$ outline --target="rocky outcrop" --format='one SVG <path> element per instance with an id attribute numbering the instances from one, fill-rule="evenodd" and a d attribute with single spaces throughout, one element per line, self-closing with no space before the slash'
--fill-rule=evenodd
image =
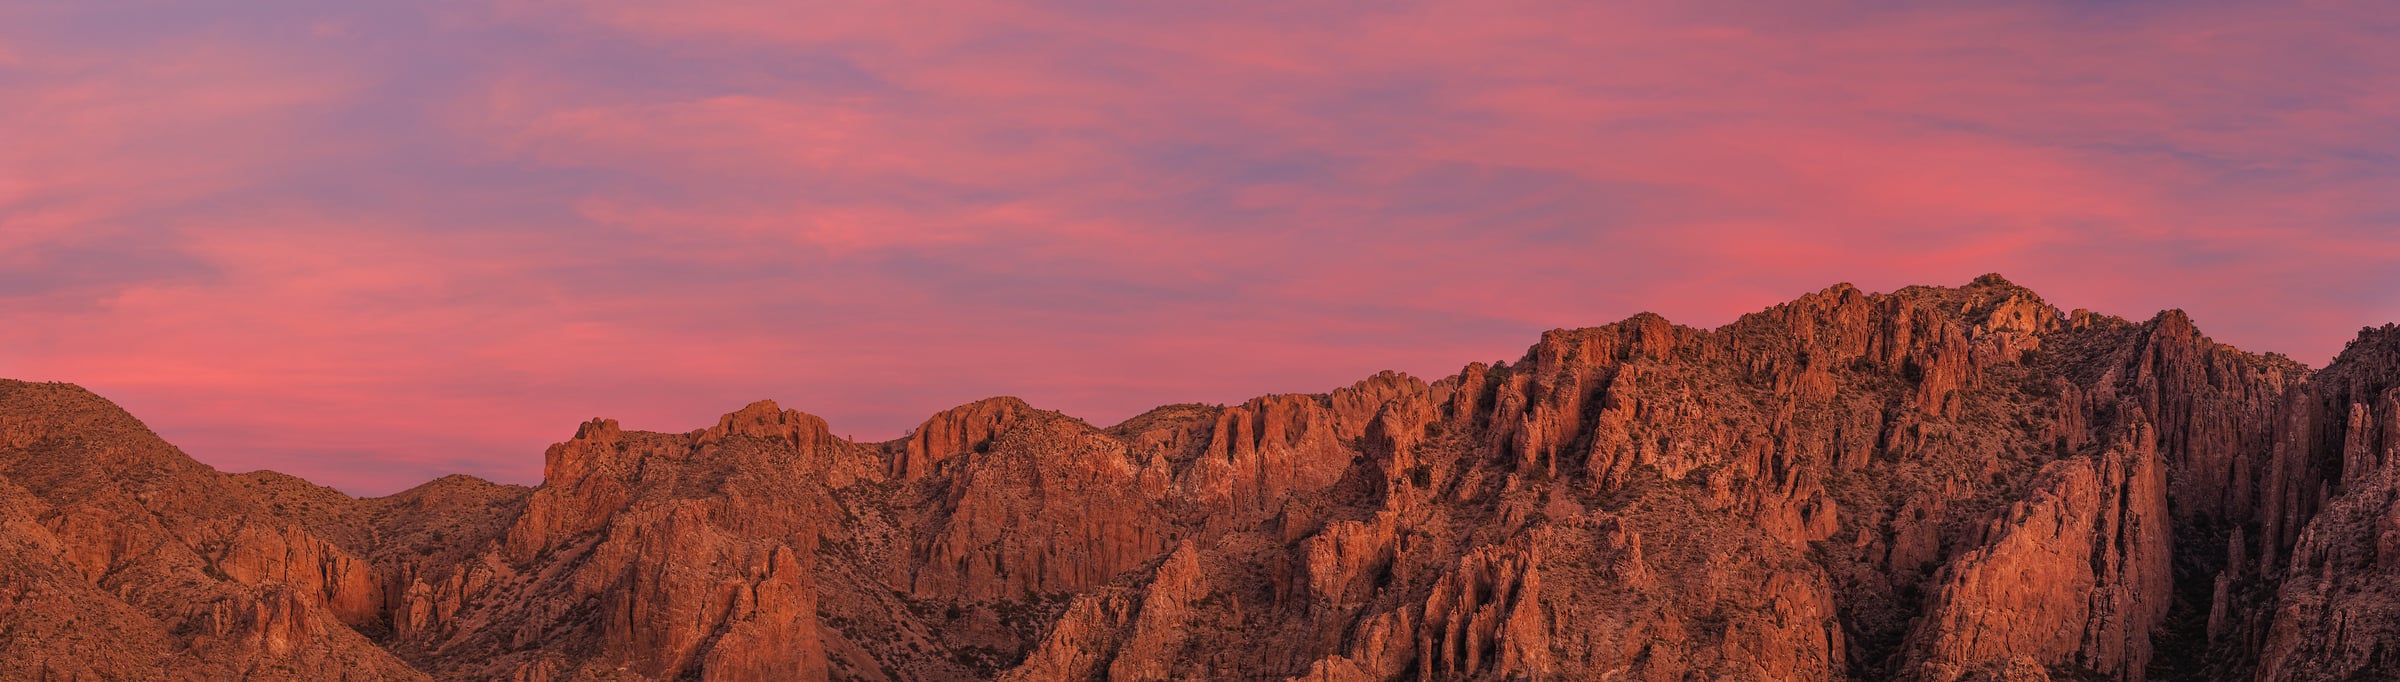
<path id="1" fill-rule="evenodd" d="M 0 381 L 0 545 L 9 550 L 0 559 L 0 648 L 10 660 L 0 671 L 27 679 L 131 679 L 173 674 L 195 678 L 319 679 L 328 674 L 357 680 L 411 680 L 425 677 L 356 631 L 380 623 L 380 582 L 363 559 L 281 521 L 239 481 L 193 462 L 114 405 L 75 386 Z"/>
<path id="2" fill-rule="evenodd" d="M 881 479 L 868 448 L 833 438 L 821 419 L 761 401 L 725 416 L 716 427 L 687 434 L 627 433 L 611 420 L 593 420 L 548 454 L 545 485 L 533 493 L 513 526 L 461 569 L 408 584 L 399 603 L 398 641 L 444 675 L 572 678 L 620 670 L 644 678 L 733 680 L 822 678 L 832 670 L 819 628 L 817 590 L 811 563 L 823 538 L 839 536 L 844 514 L 825 483 Z M 461 650 L 490 652 L 488 661 L 447 658 Z M 576 652 L 563 660 L 551 652 Z"/>
<path id="3" fill-rule="evenodd" d="M 1024 681 L 1103 678 L 1114 681 L 1152 681 L 1190 677 L 1174 675 L 1183 659 L 1195 603 L 1212 593 L 1197 547 L 1186 541 L 1165 557 L 1141 588 L 1111 587 L 1077 598 L 1038 648 L 1000 679 Z"/>
<path id="4" fill-rule="evenodd" d="M 1160 505 L 1169 481 L 1163 458 L 1144 463 L 1129 462 L 1126 445 L 1077 420 L 1048 412 L 1028 417 L 995 441 L 987 452 L 968 455 L 951 483 L 944 517 L 932 529 L 913 578 L 912 591 L 917 597 L 1018 598 L 1043 593 L 1079 592 L 1106 583 L 1120 573 L 1150 561 L 1172 546 L 1175 536 Z"/>
<path id="5" fill-rule="evenodd" d="M 1529 677 L 1552 672 L 1547 635 L 1551 628 L 1540 608 L 1539 545 L 1513 551 L 1496 547 L 1481 548 L 1463 557 L 1457 569 L 1435 586 L 1421 609 L 1417 646 L 1419 667 L 1440 678 Z"/>
<path id="6" fill-rule="evenodd" d="M 1277 509 L 1285 498 L 1315 494 L 1334 484 L 1348 470 L 1359 443 L 1388 408 L 1397 412 L 1427 411 L 1428 385 L 1405 374 L 1385 372 L 1327 395 L 1277 395 L 1261 397 L 1218 412 L 1199 458 L 1188 465 L 1176 481 L 1185 493 L 1221 516 L 1222 525 L 1239 525 L 1258 512 Z"/>
<path id="7" fill-rule="evenodd" d="M 820 640 L 815 580 L 800 558 L 787 547 L 777 547 L 762 565 L 752 571 L 757 580 L 736 588 L 723 631 L 707 651 L 701 669 L 704 680 L 730 682 L 821 679 L 829 675 L 829 665 Z"/>
<path id="8" fill-rule="evenodd" d="M 2400 325 L 2364 330 L 2334 363 L 2311 379 L 2306 396 L 2289 402 L 2292 414 L 2281 442 L 2296 451 L 2308 451 L 2329 480 L 2317 489 L 2323 511 L 2309 517 L 2291 549 L 2289 563 L 2264 562 L 2260 571 L 2281 577 L 2270 624 L 2261 644 L 2259 678 L 2268 680 L 2377 679 L 2400 675 L 2400 593 L 2393 580 L 2400 575 L 2400 471 L 2391 465 L 2400 458 Z"/>
<path id="9" fill-rule="evenodd" d="M 904 480 L 916 480 L 931 474 L 942 461 L 973 451 L 988 451 L 991 441 L 1016 422 L 1019 417 L 1035 410 L 1015 397 L 999 397 L 972 403 L 938 413 L 913 430 L 892 462 L 892 476 Z"/>
<path id="10" fill-rule="evenodd" d="M 1386 586 L 1392 564 L 1401 550 L 1397 514 L 1388 511 L 1366 521 L 1339 521 L 1326 525 L 1323 530 L 1302 540 L 1299 551 L 1306 578 L 1307 596 L 1316 607 L 1335 612 L 1344 612 L 1366 605 Z"/>
<path id="11" fill-rule="evenodd" d="M 2366 679 L 2400 675 L 2399 560 L 2400 326 L 2369 331 L 2323 371 L 2213 343 L 2177 310 L 2139 322 L 2059 308 L 1996 275 L 1963 285 L 1871 293 L 1840 284 L 1707 331 L 1646 314 L 1596 328 L 1551 330 L 1513 361 L 1473 365 L 1430 383 L 1389 371 L 1323 394 L 1268 395 L 1231 405 L 1166 405 L 1106 429 L 1004 397 L 939 412 L 901 440 L 865 445 L 834 437 L 824 420 L 762 400 L 695 431 L 655 434 L 595 418 L 545 454 L 543 484 L 531 489 L 451 476 L 387 498 L 357 499 L 270 471 L 227 476 L 187 459 L 100 398 L 68 386 L 0 382 L 0 677 L 36 679 L 1015 680 L 1723 680 Z"/>
<path id="12" fill-rule="evenodd" d="M 2076 670 L 2120 680 L 2143 679 L 2151 657 L 2151 641 L 2172 602 L 2171 539 L 2164 472 L 2151 431 L 2138 426 L 2096 458 L 2070 458 L 2049 463 L 2035 479 L 2031 497 L 2012 505 L 1987 534 L 1992 540 L 1955 558 L 1937 577 L 1925 618 L 1910 637 L 1908 678 L 1944 682 L 1970 678 L 1971 673 L 2031 663 L 2051 669 Z"/>

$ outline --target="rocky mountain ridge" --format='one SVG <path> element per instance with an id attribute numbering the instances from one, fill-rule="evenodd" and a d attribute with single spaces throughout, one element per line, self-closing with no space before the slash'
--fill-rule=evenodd
<path id="1" fill-rule="evenodd" d="M 822 419 L 761 401 L 688 433 L 638 432 L 595 419 L 546 453 L 544 483 L 531 489 L 451 476 L 387 498 L 357 499 L 275 473 L 222 474 L 190 460 L 106 400 L 68 384 L 0 383 L 0 677 L 13 679 L 776 680 L 792 679 L 1789 680 L 2375 679 L 2398 677 L 2400 539 L 2400 327 L 2369 328 L 2325 369 L 2212 343 L 2178 310 L 2138 322 L 2052 305 L 1995 274 L 1957 288 L 1915 287 L 1875 295 L 1841 284 L 1707 331 L 1646 314 L 1601 327 L 1548 332 L 1516 362 L 1472 365 L 1432 383 L 1389 371 L 1321 395 L 1269 395 L 1231 406 L 1167 405 L 1106 429 L 1008 397 L 960 405 L 887 444 L 837 439 Z"/>

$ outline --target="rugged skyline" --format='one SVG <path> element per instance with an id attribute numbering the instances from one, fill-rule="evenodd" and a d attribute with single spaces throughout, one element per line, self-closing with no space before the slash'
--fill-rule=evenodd
<path id="1" fill-rule="evenodd" d="M 1256 679 L 1319 682 L 1558 679 L 1981 682 L 2389 679 L 2400 674 L 2400 601 L 2389 593 L 2400 570 L 2400 323 L 2364 328 L 2322 369 L 2217 343 L 2177 309 L 2134 320 L 2059 307 L 1995 274 L 1955 287 L 1914 286 L 1880 294 L 1838 284 L 1705 331 L 1645 313 L 1603 326 L 1547 331 L 1518 357 L 1429 379 L 1384 371 L 1322 393 L 1263 395 L 1232 405 L 1165 405 L 1106 428 L 1012 398 L 981 400 L 931 414 L 906 439 L 861 443 L 838 437 L 821 417 L 759 400 L 691 431 L 655 432 L 594 418 L 545 451 L 538 488 L 449 476 L 389 497 L 358 499 L 278 472 L 220 473 L 192 460 L 109 400 L 67 383 L 0 382 L 0 676 L 40 679 L 466 680 L 581 681 Z"/>
<path id="2" fill-rule="evenodd" d="M 1877 2 L 1409 2 L 1307 8 L 1283 3 L 944 3 L 941 9 L 722 0 L 658 4 L 545 0 L 189 3 L 33 0 L 0 9 L 0 376 L 76 381 L 124 403 L 198 458 L 230 471 L 270 467 L 360 493 L 384 493 L 454 470 L 531 484 L 534 452 L 593 414 L 671 430 L 764 395 L 810 408 L 861 440 L 893 438 L 929 410 L 1002 393 L 1105 423 L 1157 404 L 1320 389 L 1387 367 L 1437 377 L 1465 358 L 1503 358 L 1532 334 L 1650 311 L 1707 328 L 1838 280 L 1876 291 L 2000 270 L 2073 306 L 2129 315 L 2181 306 L 2223 340 L 2322 367 L 2363 322 L 2400 319 L 2400 133 L 2400 26 L 2375 2 L 2029 2 L 1913 7 Z"/>

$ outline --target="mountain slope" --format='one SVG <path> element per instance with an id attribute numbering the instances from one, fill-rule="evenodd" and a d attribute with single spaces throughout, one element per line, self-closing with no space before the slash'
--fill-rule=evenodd
<path id="1" fill-rule="evenodd" d="M 0 657 L 0 674 L 23 679 L 304 678 L 331 671 L 355 680 L 413 680 L 425 677 L 353 628 L 378 621 L 384 608 L 380 587 L 364 559 L 288 523 L 243 490 L 242 482 L 193 462 L 110 403 L 77 387 L 0 381 L 0 512 L 0 545 L 8 548 L 0 576 L 0 647 L 15 655 Z"/>
<path id="2" fill-rule="evenodd" d="M 0 542 L 11 570 L 0 588 L 1 675 L 116 678 L 391 679 L 1116 679 L 2320 679 L 2394 674 L 2400 599 L 2380 587 L 2400 568 L 2382 548 L 2400 493 L 2400 326 L 2372 329 L 2323 371 L 2213 343 L 2177 310 L 2140 322 L 2053 307 L 2032 292 L 1990 275 L 1964 286 L 1870 294 L 1842 284 L 1707 331 L 1644 315 L 1598 328 L 1550 331 L 1515 362 L 1472 365 L 1434 382 L 1387 372 L 1325 394 L 1264 396 L 1235 406 L 1169 405 L 1105 429 L 1007 397 L 960 405 L 889 444 L 839 440 L 821 419 L 761 401 L 686 434 L 636 432 L 596 419 L 546 454 L 544 484 L 532 490 L 452 476 L 388 498 L 356 499 L 270 472 L 226 476 L 192 462 L 105 401 L 68 385 L 0 383 Z"/>

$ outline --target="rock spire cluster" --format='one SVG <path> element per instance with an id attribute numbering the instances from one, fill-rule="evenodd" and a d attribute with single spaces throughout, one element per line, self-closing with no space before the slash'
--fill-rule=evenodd
<path id="1" fill-rule="evenodd" d="M 359 499 L 275 473 L 224 474 L 192 461 L 107 400 L 72 385 L 0 382 L 0 678 L 39 680 L 1191 680 L 2292 680 L 2400 678 L 2400 325 L 2370 328 L 2324 369 L 2213 343 L 2179 310 L 2135 321 L 2052 305 L 1995 274 L 1957 288 L 1913 287 L 1878 295 L 1841 284 L 1706 331 L 1645 314 L 1602 327 L 1550 331 L 1515 361 L 1473 364 L 1434 382 L 1388 371 L 1324 394 L 1263 396 L 1234 406 L 1172 405 L 1105 429 L 1007 397 L 941 411 L 902 440 L 866 444 L 836 437 L 821 418 L 760 401 L 697 431 L 654 434 L 595 419 L 546 453 L 543 484 L 529 488 L 451 476 L 390 497 Z"/>

